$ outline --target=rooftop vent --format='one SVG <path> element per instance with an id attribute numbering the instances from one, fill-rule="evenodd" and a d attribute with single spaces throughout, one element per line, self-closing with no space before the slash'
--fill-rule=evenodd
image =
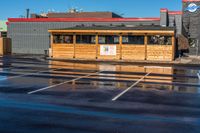
<path id="1" fill-rule="evenodd" d="M 78 11 L 78 10 L 74 8 L 70 8 L 68 12 L 69 13 L 77 13 Z"/>
<path id="2" fill-rule="evenodd" d="M 137 27 L 134 25 L 125 25 L 125 27 Z"/>

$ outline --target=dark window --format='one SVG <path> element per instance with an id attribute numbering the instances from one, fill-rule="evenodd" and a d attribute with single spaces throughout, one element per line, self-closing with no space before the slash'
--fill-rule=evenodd
<path id="1" fill-rule="evenodd" d="M 98 40 L 99 44 L 119 44 L 119 36 L 111 35 L 100 35 Z"/>
<path id="2" fill-rule="evenodd" d="M 64 44 L 72 44 L 73 42 L 73 35 L 68 35 L 56 34 L 58 35 L 53 35 L 53 43 Z"/>
<path id="3" fill-rule="evenodd" d="M 95 44 L 95 35 L 77 35 L 76 38 L 76 43 L 79 44 Z"/>
<path id="4" fill-rule="evenodd" d="M 53 35 L 53 43 L 62 43 L 62 35 Z"/>
<path id="5" fill-rule="evenodd" d="M 7 32 L 1 32 L 0 35 L 2 37 L 7 37 Z"/>
<path id="6" fill-rule="evenodd" d="M 153 45 L 171 45 L 172 43 L 172 37 L 170 36 L 156 35 L 151 35 L 153 36 L 148 36 L 148 44 Z"/>
<path id="7" fill-rule="evenodd" d="M 144 44 L 144 36 L 136 36 L 132 35 L 128 35 L 126 36 L 122 36 L 122 44 Z"/>
<path id="8" fill-rule="evenodd" d="M 73 35 L 65 35 L 63 36 L 64 42 L 64 43 L 68 44 L 72 44 L 73 42 Z"/>

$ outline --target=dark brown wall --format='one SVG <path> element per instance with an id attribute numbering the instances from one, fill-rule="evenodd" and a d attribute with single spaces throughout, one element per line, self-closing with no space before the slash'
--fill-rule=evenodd
<path id="1" fill-rule="evenodd" d="M 114 13 L 110 12 L 80 12 L 78 13 L 49 13 L 46 15 L 50 18 L 120 18 L 122 17 Z"/>

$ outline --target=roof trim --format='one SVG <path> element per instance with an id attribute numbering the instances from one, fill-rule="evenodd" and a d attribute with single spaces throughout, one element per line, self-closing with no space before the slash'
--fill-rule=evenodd
<path id="1" fill-rule="evenodd" d="M 171 15 L 182 15 L 184 13 L 181 11 L 169 11 L 168 14 Z"/>
<path id="2" fill-rule="evenodd" d="M 90 21 L 95 22 L 122 22 L 139 21 L 160 21 L 160 18 L 154 17 L 152 18 L 8 18 L 8 21 L 11 22 L 92 22 Z"/>
<path id="3" fill-rule="evenodd" d="M 124 33 L 128 33 L 143 34 L 167 34 L 174 35 L 175 33 L 175 31 L 173 30 L 48 30 L 49 33 L 109 33 L 114 34 L 118 33 L 119 34 Z"/>
<path id="4" fill-rule="evenodd" d="M 182 2 L 200 2 L 200 0 L 182 0 Z"/>
<path id="5" fill-rule="evenodd" d="M 161 7 L 160 12 L 168 12 L 168 9 L 166 8 L 162 8 Z"/>
<path id="6" fill-rule="evenodd" d="M 161 33 L 174 34 L 175 30 L 173 27 L 169 27 L 155 26 L 148 25 L 144 26 L 129 27 L 121 26 L 114 26 L 116 27 L 110 26 L 94 26 L 88 27 L 80 26 L 68 28 L 60 29 L 49 29 L 48 32 L 55 33 L 152 33 L 152 34 L 156 32 L 157 33 Z"/>

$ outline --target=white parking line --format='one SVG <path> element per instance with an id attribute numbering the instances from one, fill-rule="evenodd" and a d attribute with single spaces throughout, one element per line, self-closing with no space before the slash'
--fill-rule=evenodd
<path id="1" fill-rule="evenodd" d="M 197 75 L 200 81 L 200 73 L 197 73 Z"/>
<path id="2" fill-rule="evenodd" d="M 7 67 L 5 68 L 0 68 L 0 71 L 4 70 L 2 71 L 8 70 L 13 68 L 15 67 Z"/>
<path id="3" fill-rule="evenodd" d="M 49 70 L 47 71 L 48 70 L 44 71 L 40 71 L 33 73 L 29 73 L 21 75 L 9 77 L 4 79 L 0 79 L 1 80 L 7 80 L 16 78 L 20 78 L 21 77 L 33 75 L 44 72 L 48 72 Z M 50 71 L 53 71 L 62 69 L 63 68 L 59 68 L 55 69 L 53 69 Z"/>
<path id="4" fill-rule="evenodd" d="M 33 91 L 27 93 L 27 94 L 31 94 L 39 92 L 45 90 L 59 86 L 64 84 L 78 80 L 84 78 L 97 74 L 101 72 L 102 71 L 90 74 L 83 76 L 70 80 L 57 84 L 50 86 L 46 87 Z"/>
<path id="5" fill-rule="evenodd" d="M 140 82 L 147 76 L 152 72 L 150 72 L 148 73 L 136 82 L 129 87 L 125 90 L 113 98 L 112 101 L 115 101 L 120 97 L 127 92 L 132 88 L 138 84 Z"/>

